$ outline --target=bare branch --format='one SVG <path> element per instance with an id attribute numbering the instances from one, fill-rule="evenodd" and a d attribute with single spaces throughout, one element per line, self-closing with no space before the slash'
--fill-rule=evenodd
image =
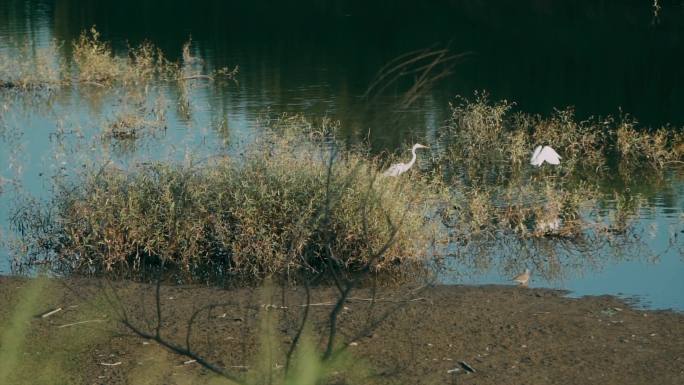
<path id="1" fill-rule="evenodd" d="M 197 75 L 192 75 L 183 77 L 180 79 L 185 80 L 201 79 L 210 80 L 214 80 L 214 78 L 212 76 L 200 74 L 195 74 Z"/>
<path id="2" fill-rule="evenodd" d="M 156 292 L 155 296 L 157 316 L 157 323 L 155 333 L 156 337 L 160 339 L 160 332 L 162 324 L 162 319 L 160 299 L 160 293 L 161 279 L 163 267 L 163 260 L 162 262 L 157 279 L 156 286 Z"/>
<path id="3" fill-rule="evenodd" d="M 233 374 L 209 362 L 199 355 L 192 351 L 174 344 L 161 338 L 157 335 L 147 333 L 139 329 L 128 320 L 123 320 L 122 323 L 129 329 L 139 336 L 145 339 L 152 340 L 167 348 L 177 354 L 185 356 L 195 361 L 200 365 L 209 370 L 225 378 L 238 384 L 245 384 L 245 382 Z"/>
<path id="4" fill-rule="evenodd" d="M 303 316 L 298 330 L 287 353 L 286 357 L 285 372 L 287 373 L 289 370 L 292 356 L 298 344 L 304 330 L 306 326 L 308 320 L 310 308 L 310 289 L 308 281 L 304 279 L 304 284 L 306 295 L 306 302 L 307 306 L 305 307 Z"/>
<path id="5" fill-rule="evenodd" d="M 450 49 L 446 47 L 441 49 L 429 48 L 413 51 L 399 56 L 391 60 L 379 70 L 374 80 L 364 93 L 363 97 L 368 98 L 372 96 L 381 94 L 400 79 L 415 74 L 419 74 L 410 89 L 404 93 L 402 105 L 406 107 L 413 103 L 423 91 L 439 80 L 451 74 L 458 61 L 472 54 L 472 52 L 464 52 L 456 54 L 451 54 Z"/>

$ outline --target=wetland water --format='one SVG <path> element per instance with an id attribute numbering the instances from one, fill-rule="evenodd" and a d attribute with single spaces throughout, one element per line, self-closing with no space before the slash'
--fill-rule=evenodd
<path id="1" fill-rule="evenodd" d="M 72 48 L 70 43 L 93 24 L 118 53 L 147 39 L 161 48 L 171 60 L 181 60 L 181 47 L 192 36 L 191 54 L 203 60 L 196 65 L 204 71 L 239 65 L 238 82 L 192 82 L 183 87 L 171 82 L 159 83 L 137 100 L 151 109 L 163 105 L 163 125 L 131 143 L 102 140 L 102 127 L 137 108 L 127 90 L 101 90 L 96 86 L 67 87 L 35 96 L 5 90 L 0 96 L 0 235 L 5 242 L 12 238 L 7 219 L 18 196 L 28 194 L 43 199 L 50 196 L 50 178 L 55 175 L 72 175 L 96 161 L 108 159 L 124 168 L 151 159 L 183 159 L 186 154 L 236 154 L 260 132 L 259 119 L 266 113 L 298 113 L 341 120 L 340 138 L 352 144 L 369 139 L 373 152 L 394 151 L 414 142 L 426 142 L 435 154 L 445 149 L 444 122 L 450 115 L 449 104 L 457 94 L 471 97 L 476 90 L 487 90 L 491 100 L 514 100 L 516 110 L 548 116 L 557 107 L 575 106 L 577 120 L 593 116 L 631 114 L 643 129 L 668 125 L 673 132 L 684 126 L 684 6 L 678 2 L 664 2 L 656 15 L 649 1 L 555 3 L 531 1 L 497 3 L 438 1 L 433 3 L 336 1 L 328 4 L 304 0 L 295 6 L 264 1 L 205 2 L 111 1 L 109 5 L 84 1 L 3 1 L 0 5 L 0 55 L 8 57 L 48 58 L 48 65 L 62 61 L 68 66 Z M 586 216 L 611 218 L 621 201 L 614 196 L 628 190 L 638 205 L 632 210 L 630 233 L 635 242 L 597 242 L 596 248 L 569 246 L 553 239 L 513 242 L 504 235 L 481 256 L 473 246 L 453 245 L 456 257 L 446 263 L 453 271 L 443 273 L 442 280 L 449 283 L 503 283 L 526 267 L 534 269 L 531 285 L 567 289 L 574 295 L 616 294 L 639 298 L 646 307 L 684 309 L 684 185 L 682 168 L 667 168 L 656 178 L 609 179 L 597 182 L 601 196 Z M 412 79 L 403 78 L 369 98 L 362 97 L 382 66 L 399 55 L 429 47 L 463 54 L 447 76 L 427 88 L 411 104 L 403 101 Z M 10 266 L 6 247 L 0 250 L 0 267 L 5 274 Z M 429 155 L 418 161 L 422 171 L 430 169 Z M 587 170 L 586 180 L 598 179 Z"/>

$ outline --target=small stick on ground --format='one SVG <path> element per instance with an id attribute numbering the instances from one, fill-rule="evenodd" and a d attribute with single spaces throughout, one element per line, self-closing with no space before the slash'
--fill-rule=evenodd
<path id="1" fill-rule="evenodd" d="M 299 305 L 300 307 L 304 307 L 323 306 L 333 306 L 336 304 L 329 302 L 323 302 L 319 303 L 303 304 Z"/>
<path id="2" fill-rule="evenodd" d="M 118 362 L 112 363 L 101 362 L 100 365 L 107 366 L 117 366 L 122 364 L 122 362 L 120 361 L 116 361 Z"/>
<path id="3" fill-rule="evenodd" d="M 58 308 L 51 310 L 39 316 L 42 318 L 46 318 L 51 316 L 63 310 L 62 307 L 58 307 Z"/>
<path id="4" fill-rule="evenodd" d="M 91 319 L 93 320 L 88 320 L 71 323 L 58 326 L 58 328 L 63 328 L 77 325 L 82 324 L 96 322 L 102 322 L 107 321 L 104 319 Z"/>

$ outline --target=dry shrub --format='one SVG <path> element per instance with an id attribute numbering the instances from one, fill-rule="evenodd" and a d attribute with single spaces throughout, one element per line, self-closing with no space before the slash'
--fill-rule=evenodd
<path id="1" fill-rule="evenodd" d="M 115 57 L 109 44 L 100 40 L 98 31 L 93 27 L 89 32 L 83 31 L 80 36 L 73 44 L 73 59 L 77 67 L 79 79 L 82 81 L 106 84 L 111 83 L 122 75 L 125 69 L 125 62 L 120 58 Z"/>
<path id="2" fill-rule="evenodd" d="M 465 166 L 465 172 L 476 179 L 483 174 L 485 178 L 498 172 L 500 163 L 505 159 L 507 146 L 492 146 L 505 138 L 505 118 L 514 105 L 504 100 L 490 105 L 487 93 L 477 94 L 475 101 L 471 102 L 464 98 L 458 97 L 456 103 L 451 104 L 452 114 L 446 127 L 447 135 L 445 140 L 448 144 L 447 149 L 447 158 L 451 161 Z"/>
<path id="3" fill-rule="evenodd" d="M 351 153 L 340 153 L 329 163 L 329 153 L 301 138 L 285 138 L 267 135 L 240 159 L 214 158 L 202 163 L 189 166 L 164 163 L 147 164 L 125 171 L 110 167 L 87 171 L 72 183 L 58 186 L 53 200 L 40 211 L 32 206 L 15 214 L 15 227 L 24 234 L 24 251 L 29 257 L 24 262 L 50 261 L 57 270 L 84 273 L 139 271 L 146 265 L 161 261 L 187 272 L 209 269 L 248 278 L 258 279 L 271 274 L 291 274 L 303 271 L 320 271 L 329 263 L 342 264 L 350 272 L 360 269 L 390 240 L 390 245 L 372 267 L 375 271 L 391 271 L 424 262 L 436 233 L 436 227 L 425 220 L 430 211 L 444 195 L 419 178 L 377 178 L 377 165 L 371 159 Z"/>

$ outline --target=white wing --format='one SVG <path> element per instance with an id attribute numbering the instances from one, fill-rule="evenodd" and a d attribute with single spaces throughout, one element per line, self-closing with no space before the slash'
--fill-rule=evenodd
<path id="1" fill-rule="evenodd" d="M 538 156 L 538 160 L 539 164 L 543 163 L 545 161 L 553 165 L 557 165 L 561 163 L 560 162 L 561 157 L 559 155 L 554 149 L 549 146 L 544 146 Z"/>
<path id="2" fill-rule="evenodd" d="M 394 177 L 397 176 L 406 171 L 406 165 L 403 163 L 398 163 L 390 166 L 383 174 L 385 176 L 390 176 Z"/>
<path id="3" fill-rule="evenodd" d="M 534 151 L 532 156 L 530 160 L 530 164 L 533 165 L 537 166 L 541 165 L 541 162 L 538 162 L 538 159 L 537 159 L 542 149 L 542 146 L 537 146 Z"/>

